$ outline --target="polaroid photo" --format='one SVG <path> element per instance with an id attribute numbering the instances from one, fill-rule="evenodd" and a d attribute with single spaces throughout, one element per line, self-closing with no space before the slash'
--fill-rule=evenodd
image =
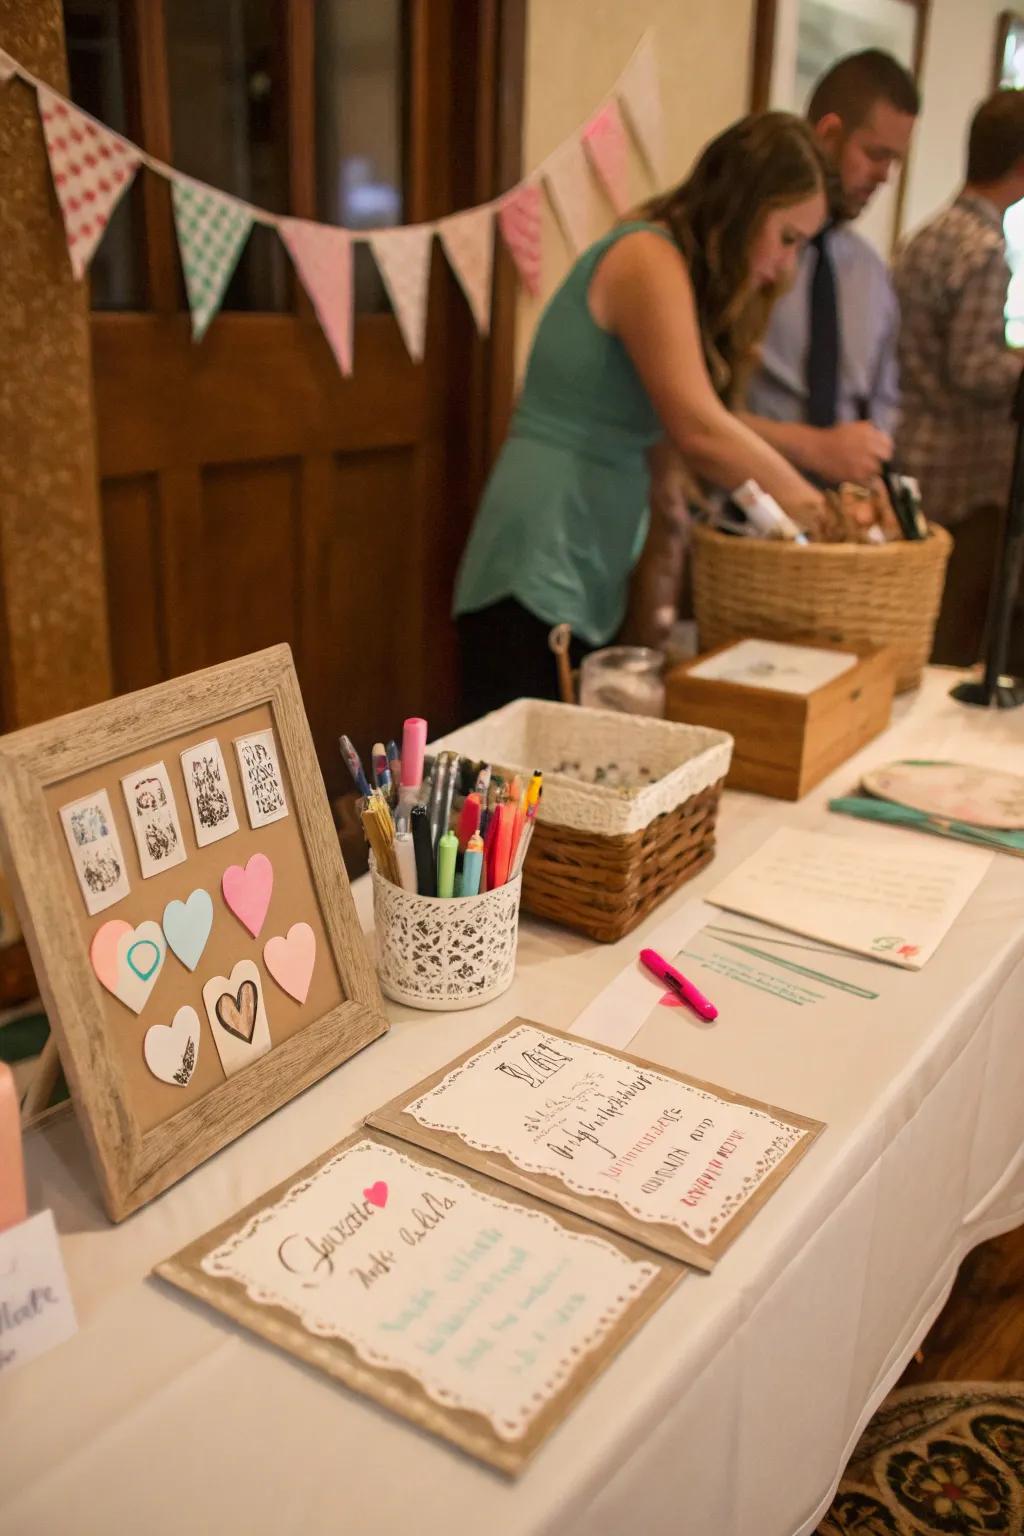
<path id="1" fill-rule="evenodd" d="M 139 858 L 143 879 L 148 878 L 183 862 L 186 854 L 173 791 L 165 764 L 161 761 L 122 777 L 121 782 Z"/>
<path id="2" fill-rule="evenodd" d="M 130 890 L 126 866 L 107 791 L 103 789 L 61 807 L 59 814 L 86 908 L 90 915 L 95 915 L 127 896 Z"/>
<path id="3" fill-rule="evenodd" d="M 219 741 L 213 738 L 186 749 L 180 754 L 187 795 L 193 819 L 197 844 L 202 847 L 237 832 L 239 825 L 233 802 L 226 766 Z"/>
<path id="4" fill-rule="evenodd" d="M 271 727 L 237 738 L 234 742 L 250 824 L 255 829 L 286 817 L 288 812 L 275 738 Z"/>

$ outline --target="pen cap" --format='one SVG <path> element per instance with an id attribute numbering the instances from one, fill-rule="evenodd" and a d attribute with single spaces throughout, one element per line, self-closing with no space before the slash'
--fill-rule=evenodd
<path id="1" fill-rule="evenodd" d="M 404 721 L 403 729 L 401 782 L 403 786 L 419 786 L 423 777 L 423 765 L 424 753 L 427 736 L 427 721 L 420 717 L 410 717 Z"/>

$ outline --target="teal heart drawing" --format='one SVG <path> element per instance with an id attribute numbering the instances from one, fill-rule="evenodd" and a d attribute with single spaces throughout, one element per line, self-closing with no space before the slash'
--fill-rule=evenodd
<path id="1" fill-rule="evenodd" d="M 158 968 L 161 960 L 161 953 L 159 948 L 152 940 L 141 940 L 132 945 L 127 951 L 126 960 L 129 967 L 142 981 L 148 981 Z M 136 957 L 149 950 L 153 958 L 148 963 L 143 959 L 137 962 Z"/>
<path id="2" fill-rule="evenodd" d="M 214 913 L 212 898 L 205 889 L 196 888 L 185 901 L 177 900 L 169 902 L 164 910 L 162 927 L 169 948 L 189 970 L 194 971 L 204 951 L 212 928 Z"/>

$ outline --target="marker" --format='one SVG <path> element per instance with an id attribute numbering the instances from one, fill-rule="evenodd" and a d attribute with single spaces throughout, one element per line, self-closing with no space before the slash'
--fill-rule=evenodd
<path id="1" fill-rule="evenodd" d="M 477 831 L 468 840 L 463 860 L 461 893 L 463 897 L 476 896 L 479 892 L 483 863 L 484 841 Z"/>
<path id="2" fill-rule="evenodd" d="M 437 896 L 451 899 L 454 893 L 454 882 L 456 861 L 458 850 L 458 838 L 453 831 L 445 831 L 439 840 L 437 860 Z"/>
<path id="3" fill-rule="evenodd" d="M 718 1017 L 718 1009 L 681 973 L 653 949 L 647 948 L 640 951 L 640 961 L 665 985 L 684 1001 L 702 1018 L 707 1021 L 712 1021 Z"/>
<path id="4" fill-rule="evenodd" d="M 490 888 L 503 885 L 508 881 L 512 852 L 512 844 L 516 814 L 516 808 L 511 802 L 505 802 L 498 806 L 495 819 L 497 827 L 492 846 L 493 850 L 493 874 L 489 871 L 488 883 Z"/>
<path id="5" fill-rule="evenodd" d="M 339 747 L 357 790 L 360 795 L 366 797 L 370 795 L 370 785 L 366 778 L 360 758 L 349 737 L 343 734 L 339 738 Z"/>
<path id="6" fill-rule="evenodd" d="M 425 806 L 414 805 L 410 813 L 410 822 L 416 865 L 418 894 L 422 896 L 436 896 L 436 874 L 428 812 Z"/>
<path id="7" fill-rule="evenodd" d="M 399 807 L 407 813 L 416 802 L 424 771 L 424 752 L 427 735 L 427 721 L 420 717 L 411 717 L 404 720 L 401 759 L 401 781 L 399 789 Z"/>
<path id="8" fill-rule="evenodd" d="M 466 797 L 459 815 L 457 834 L 460 850 L 464 852 L 471 837 L 480 830 L 481 810 L 480 796 L 474 792 Z"/>
<path id="9" fill-rule="evenodd" d="M 395 852 L 402 889 L 413 894 L 418 893 L 418 878 L 414 843 L 410 833 L 404 832 L 396 837 Z"/>

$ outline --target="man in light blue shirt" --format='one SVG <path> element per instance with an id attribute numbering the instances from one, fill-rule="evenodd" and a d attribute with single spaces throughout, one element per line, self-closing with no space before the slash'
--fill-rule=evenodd
<path id="1" fill-rule="evenodd" d="M 879 50 L 868 50 L 841 60 L 818 81 L 807 114 L 834 173 L 830 194 L 831 221 L 804 252 L 792 287 L 776 304 L 762 349 L 762 364 L 748 388 L 746 421 L 770 444 L 823 484 L 870 480 L 893 455 L 892 430 L 899 401 L 896 351 L 899 327 L 898 305 L 885 262 L 850 226 L 905 157 L 920 104 L 914 80 L 897 61 Z"/>

